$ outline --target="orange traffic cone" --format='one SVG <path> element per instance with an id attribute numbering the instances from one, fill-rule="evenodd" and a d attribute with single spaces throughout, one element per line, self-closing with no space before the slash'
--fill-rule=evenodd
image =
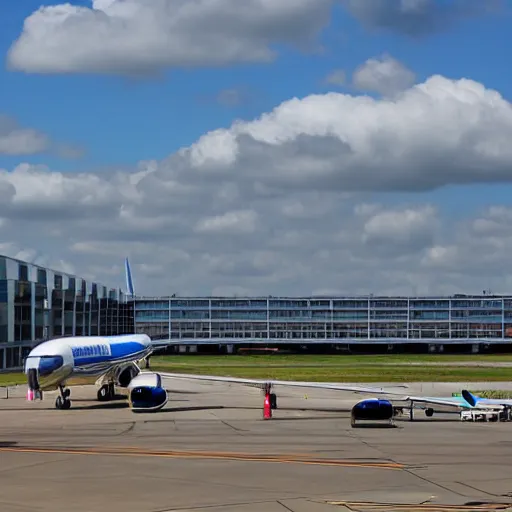
<path id="1" fill-rule="evenodd" d="M 264 401 L 263 418 L 266 419 L 270 419 L 272 416 L 272 410 L 270 400 L 270 394 L 266 392 Z"/>

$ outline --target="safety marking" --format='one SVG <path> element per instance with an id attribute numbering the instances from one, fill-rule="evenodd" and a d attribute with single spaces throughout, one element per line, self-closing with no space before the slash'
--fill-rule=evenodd
<path id="1" fill-rule="evenodd" d="M 480 503 L 461 505 L 446 505 L 429 503 L 409 504 L 387 503 L 361 502 L 347 501 L 325 501 L 328 505 L 342 506 L 354 512 L 376 512 L 391 511 L 414 512 L 420 512 L 424 511 L 433 512 L 455 512 L 484 511 L 488 512 L 495 511 L 503 511 L 512 510 L 512 503 Z"/>
<path id="2" fill-rule="evenodd" d="M 312 458 L 290 454 L 275 455 L 206 451 L 157 451 L 131 447 L 111 448 L 100 448 L 96 447 L 86 448 L 60 448 L 26 447 L 0 447 L 0 452 L 23 453 L 54 454 L 87 455 L 103 455 L 116 456 L 173 458 L 190 459 L 210 459 L 240 461 L 299 464 L 330 466 L 377 469 L 400 470 L 407 469 L 402 464 L 390 462 L 370 462 L 330 459 Z"/>

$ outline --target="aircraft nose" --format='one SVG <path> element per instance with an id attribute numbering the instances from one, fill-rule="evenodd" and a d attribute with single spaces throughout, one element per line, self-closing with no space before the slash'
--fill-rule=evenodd
<path id="1" fill-rule="evenodd" d="M 34 390 L 40 389 L 40 384 L 44 384 L 45 380 L 64 365 L 63 357 L 58 355 L 54 355 L 50 356 L 29 357 L 26 362 L 25 369 L 27 376 L 29 389 Z"/>

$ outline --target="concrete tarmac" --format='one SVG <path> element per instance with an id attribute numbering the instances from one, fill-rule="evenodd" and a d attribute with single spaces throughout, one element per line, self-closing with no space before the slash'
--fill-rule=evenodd
<path id="1" fill-rule="evenodd" d="M 165 380 L 171 399 L 164 410 L 151 414 L 134 414 L 123 399 L 101 404 L 95 400 L 96 390 L 91 387 L 72 388 L 72 407 L 68 412 L 54 409 L 55 393 L 46 393 L 42 402 L 27 403 L 23 387 L 0 400 L 0 512 L 49 512 L 72 510 L 76 512 L 155 512 L 178 511 L 275 512 L 465 510 L 512 510 L 511 423 L 461 423 L 458 414 L 444 412 L 427 419 L 419 410 L 413 423 L 406 417 L 397 420 L 395 428 L 350 428 L 349 409 L 362 396 L 323 390 L 278 389 L 278 407 L 271 420 L 262 420 L 262 396 L 259 390 L 236 385 Z M 456 383 L 437 387 L 423 383 L 420 388 L 429 395 L 446 393 L 449 388 L 460 390 Z"/>

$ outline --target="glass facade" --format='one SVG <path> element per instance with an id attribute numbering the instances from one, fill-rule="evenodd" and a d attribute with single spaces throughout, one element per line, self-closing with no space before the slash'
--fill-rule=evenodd
<path id="1" fill-rule="evenodd" d="M 21 365 L 23 359 L 34 345 L 44 340 L 60 336 L 101 335 L 127 334 L 134 332 L 134 313 L 133 302 L 127 300 L 120 290 L 108 288 L 98 283 L 90 282 L 78 277 L 3 256 L 0 256 L 0 370 Z"/>
<path id="2" fill-rule="evenodd" d="M 266 340 L 273 343 L 333 343 L 389 341 L 414 343 L 430 340 L 434 343 L 443 343 L 460 340 L 512 340 L 512 297 L 477 296 L 429 297 L 373 297 L 237 298 L 137 298 L 135 302 L 135 321 L 136 331 L 145 333 L 156 339 L 168 338 L 175 342 L 205 341 L 209 340 L 230 343 Z"/>

